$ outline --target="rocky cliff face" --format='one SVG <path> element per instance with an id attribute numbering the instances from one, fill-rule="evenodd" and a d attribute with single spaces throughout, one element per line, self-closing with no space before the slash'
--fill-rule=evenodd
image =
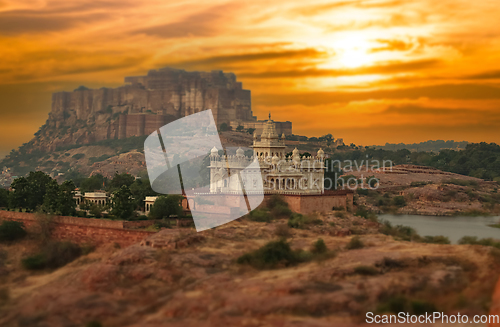
<path id="1" fill-rule="evenodd" d="M 52 107 L 48 120 L 30 143 L 36 148 L 46 151 L 52 151 L 59 146 L 90 143 L 103 140 L 146 135 L 167 123 L 175 119 L 208 109 L 212 109 L 217 124 L 228 123 L 232 120 L 255 120 L 251 112 L 250 90 L 242 90 L 242 84 L 237 82 L 234 74 L 220 71 L 204 72 L 188 72 L 181 70 L 167 68 L 151 71 L 145 76 L 125 77 L 126 85 L 113 89 L 109 88 L 91 89 L 81 87 L 71 92 L 61 92 L 53 94 Z"/>

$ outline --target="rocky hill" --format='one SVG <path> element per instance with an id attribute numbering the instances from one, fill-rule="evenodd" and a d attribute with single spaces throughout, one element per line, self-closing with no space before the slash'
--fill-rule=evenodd
<path id="1" fill-rule="evenodd" d="M 123 139 L 111 139 L 99 141 L 88 144 L 57 145 L 53 151 L 44 151 L 30 143 L 13 152 L 0 162 L 0 167 L 8 167 L 10 175 L 21 176 L 31 171 L 41 170 L 61 179 L 71 178 L 76 173 L 88 176 L 95 174 L 101 174 L 105 177 L 112 178 L 116 172 L 121 173 L 127 172 L 136 176 L 146 174 L 146 167 L 144 153 L 144 141 L 147 136 L 135 136 Z M 219 134 L 224 147 L 247 147 L 252 144 L 253 138 L 249 133 L 243 132 L 226 131 Z M 287 141 L 287 152 L 292 151 L 294 147 L 298 147 L 301 151 L 313 153 L 319 149 L 322 145 L 316 142 L 309 142 Z M 10 185 L 9 179 L 5 179 L 5 183 L 0 180 L 0 184 Z"/>
<path id="2" fill-rule="evenodd" d="M 166 68 L 158 70 L 150 70 L 146 76 L 125 77 L 125 85 L 115 88 L 89 89 L 83 86 L 71 92 L 59 92 L 53 94 L 51 111 L 46 122 L 35 134 L 33 139 L 16 150 L 0 162 L 0 168 L 9 167 L 14 175 L 25 175 L 28 171 L 37 169 L 56 174 L 65 173 L 72 168 L 86 173 L 96 169 L 87 169 L 95 163 L 109 159 L 114 164 L 124 162 L 119 155 L 135 150 L 141 151 L 145 137 L 171 121 L 204 110 L 211 109 L 218 126 L 222 124 L 241 121 L 255 122 L 256 118 L 252 114 L 251 108 L 250 91 L 244 90 L 234 74 L 220 71 L 204 72 L 187 72 L 183 70 Z M 134 165 L 145 160 L 133 155 Z M 137 172 L 136 167 L 128 167 L 124 171 Z"/>
<path id="3" fill-rule="evenodd" d="M 35 135 L 34 139 L 29 142 L 28 152 L 36 150 L 53 151 L 62 146 L 89 144 L 105 140 L 147 135 L 175 119 L 208 109 L 212 110 L 217 125 L 235 120 L 250 121 L 257 120 L 252 115 L 249 90 L 244 90 L 234 74 L 220 71 L 204 72 L 187 72 L 183 70 L 166 68 L 158 70 L 150 70 L 146 76 L 125 77 L 126 85 L 116 88 L 89 89 L 82 86 L 72 92 L 59 92 L 53 94 L 51 111 L 46 122 Z"/>

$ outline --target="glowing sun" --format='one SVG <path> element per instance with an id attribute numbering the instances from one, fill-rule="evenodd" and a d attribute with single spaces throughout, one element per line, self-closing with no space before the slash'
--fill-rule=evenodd
<path id="1" fill-rule="evenodd" d="M 348 48 L 341 50 L 337 59 L 340 64 L 341 65 L 346 68 L 357 68 L 372 63 L 372 58 L 367 54 L 365 50 L 357 48 Z"/>

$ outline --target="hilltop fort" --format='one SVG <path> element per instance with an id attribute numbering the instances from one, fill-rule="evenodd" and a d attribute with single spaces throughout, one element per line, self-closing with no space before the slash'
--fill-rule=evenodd
<path id="1" fill-rule="evenodd" d="M 54 93 L 52 99 L 52 109 L 46 123 L 36 135 L 33 145 L 45 151 L 53 151 L 59 145 L 86 144 L 109 139 L 121 139 L 133 136 L 147 135 L 173 120 L 211 108 L 217 126 L 224 124 L 233 128 L 241 126 L 246 129 L 251 128 L 261 131 L 266 121 L 258 121 L 251 110 L 251 91 L 244 89 L 234 73 L 225 73 L 221 71 L 201 72 L 189 72 L 169 67 L 157 70 L 151 70 L 144 76 L 135 76 L 125 77 L 125 85 L 115 88 L 88 89 L 82 86 L 72 92 L 62 92 Z M 292 134 L 292 122 L 277 122 L 276 127 L 279 133 Z"/>

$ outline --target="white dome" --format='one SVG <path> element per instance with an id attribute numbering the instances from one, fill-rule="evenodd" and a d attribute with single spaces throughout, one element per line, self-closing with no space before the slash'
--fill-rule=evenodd
<path id="1" fill-rule="evenodd" d="M 293 155 L 298 155 L 299 153 L 299 151 L 296 147 L 292 152 Z"/>
<path id="2" fill-rule="evenodd" d="M 272 164 L 277 164 L 279 161 L 279 159 L 275 154 L 272 158 Z"/>
<path id="3" fill-rule="evenodd" d="M 240 149 L 242 148 L 240 146 L 236 151 L 236 156 L 240 157 L 244 156 L 244 150 Z"/>
<path id="4" fill-rule="evenodd" d="M 322 148 L 320 148 L 317 153 L 318 157 L 320 157 L 324 156 L 324 150 L 323 152 Z"/>
<path id="5" fill-rule="evenodd" d="M 214 146 L 211 150 L 211 154 L 213 155 L 217 155 L 218 153 L 218 149 Z"/>

